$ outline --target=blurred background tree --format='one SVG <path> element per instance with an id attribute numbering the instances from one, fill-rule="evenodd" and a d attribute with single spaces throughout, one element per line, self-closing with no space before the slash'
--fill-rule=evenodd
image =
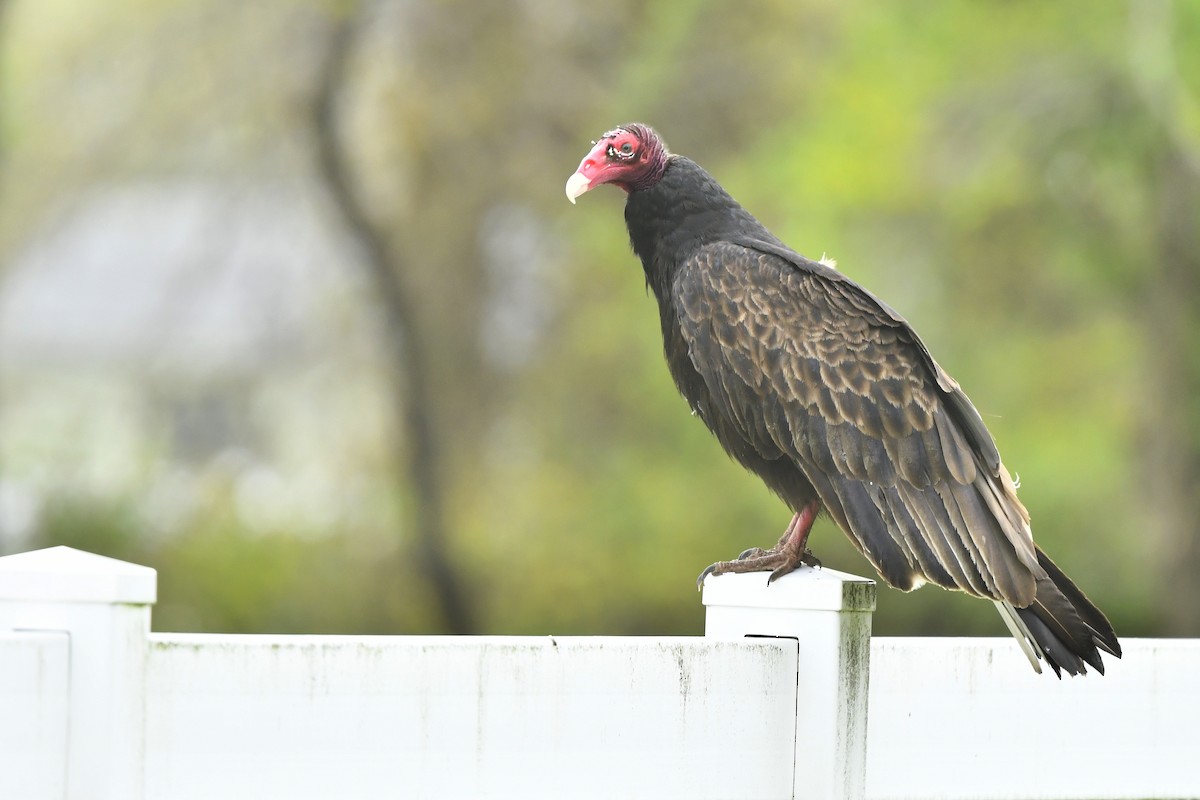
<path id="1" fill-rule="evenodd" d="M 663 367 L 656 313 L 625 239 L 619 191 L 596 192 L 570 208 L 561 187 L 594 137 L 615 124 L 639 118 L 707 167 L 750 209 L 802 253 L 828 255 L 909 317 L 984 414 L 1033 514 L 1036 537 L 1109 614 L 1122 635 L 1200 635 L 1200 106 L 1200 4 L 1147 0 L 1112 5 L 759 0 L 741 4 L 662 2 L 202 0 L 8 0 L 0 19 L 0 552 L 65 543 L 160 569 L 157 629 L 302 632 L 699 633 L 703 615 L 691 581 L 711 561 L 776 538 L 790 515 L 690 420 Z M 930 588 L 908 597 L 881 595 L 877 633 L 1003 634 L 988 607 Z M 812 542 L 830 567 L 874 574 L 827 521 Z"/>

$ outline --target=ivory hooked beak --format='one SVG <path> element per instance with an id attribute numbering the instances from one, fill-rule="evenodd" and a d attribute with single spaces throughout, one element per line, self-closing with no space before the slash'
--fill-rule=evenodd
<path id="1" fill-rule="evenodd" d="M 568 200 L 574 205 L 578 197 L 589 190 L 590 186 L 590 182 L 588 178 L 580 172 L 575 172 L 567 181 L 565 187 L 565 192 Z"/>

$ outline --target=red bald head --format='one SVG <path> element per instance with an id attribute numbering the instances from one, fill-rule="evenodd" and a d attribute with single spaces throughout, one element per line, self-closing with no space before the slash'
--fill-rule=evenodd
<path id="1" fill-rule="evenodd" d="M 658 134 L 648 126 L 637 123 L 631 123 L 605 133 L 581 162 L 577 170 L 566 183 L 566 195 L 573 204 L 578 196 L 601 184 L 613 183 L 627 192 L 648 188 L 656 184 L 663 174 L 669 153 Z"/>

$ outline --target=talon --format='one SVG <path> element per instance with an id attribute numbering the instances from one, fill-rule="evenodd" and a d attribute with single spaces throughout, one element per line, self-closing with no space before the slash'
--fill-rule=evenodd
<path id="1" fill-rule="evenodd" d="M 735 561 L 742 561 L 751 558 L 761 557 L 767 553 L 767 551 L 759 547 L 753 547 L 745 550 L 736 557 Z"/>
<path id="2" fill-rule="evenodd" d="M 769 585 L 777 579 L 793 571 L 796 567 L 786 564 L 785 564 L 772 571 L 768 578 L 767 583 Z"/>

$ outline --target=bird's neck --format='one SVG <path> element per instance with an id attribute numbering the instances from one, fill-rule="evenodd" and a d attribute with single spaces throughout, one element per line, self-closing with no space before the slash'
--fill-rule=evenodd
<path id="1" fill-rule="evenodd" d="M 737 203 L 711 175 L 693 161 L 681 156 L 671 155 L 661 180 L 651 187 L 630 192 L 626 203 L 625 216 L 633 250 L 642 261 L 648 284 L 662 303 L 668 295 L 669 288 L 682 264 L 703 245 L 740 235 L 749 234 L 774 238 L 758 221 Z"/>

